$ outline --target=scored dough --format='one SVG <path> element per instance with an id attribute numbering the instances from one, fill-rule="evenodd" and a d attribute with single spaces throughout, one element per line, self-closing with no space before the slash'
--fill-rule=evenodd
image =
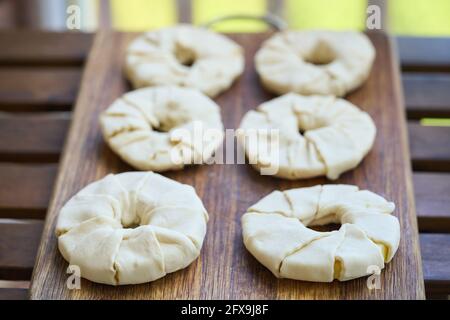
<path id="1" fill-rule="evenodd" d="M 385 263 L 390 262 L 398 249 L 400 238 L 400 228 L 398 219 L 390 214 L 395 210 L 395 205 L 376 194 L 366 190 L 358 190 L 358 186 L 346 185 L 320 185 L 312 187 L 292 189 L 284 191 L 274 191 L 249 208 L 242 218 L 243 238 L 245 246 L 255 258 L 272 272 L 276 277 L 319 282 L 330 282 L 335 279 L 345 281 L 372 274 L 374 266 L 382 270 Z M 307 226 L 322 225 L 330 223 L 342 223 L 339 231 L 319 232 L 308 228 Z"/>
<path id="2" fill-rule="evenodd" d="M 367 113 L 362 111 L 348 101 L 330 96 L 306 96 L 290 93 L 261 104 L 257 109 L 247 112 L 242 119 L 238 133 L 238 138 L 245 151 L 251 165 L 263 174 L 264 169 L 270 167 L 277 168 L 276 172 L 269 173 L 282 178 L 293 179 L 301 179 L 324 175 L 333 180 L 338 178 L 340 174 L 357 166 L 372 147 L 375 138 L 376 128 L 371 118 Z M 271 135 L 270 131 L 275 131 L 275 135 Z"/>
<path id="3" fill-rule="evenodd" d="M 313 94 L 342 96 L 360 86 L 368 78 L 375 56 L 375 50 L 369 39 L 362 33 L 348 31 L 344 32 L 313 30 L 307 31 L 287 31 L 277 33 L 265 42 L 255 56 L 255 65 L 263 85 L 266 89 L 277 94 L 292 92 L 308 95 Z"/>
<path id="4" fill-rule="evenodd" d="M 100 121 L 104 138 L 110 147 L 125 161 L 140 170 L 164 171 L 175 169 L 180 169 L 189 164 L 198 164 L 206 162 L 221 144 L 224 136 L 219 107 L 215 102 L 197 90 L 177 87 L 153 87 L 135 90 L 127 93 L 115 101 L 100 117 Z"/>
<path id="5" fill-rule="evenodd" d="M 69 200 L 60 211 L 56 227 L 56 232 L 60 252 L 70 265 L 77 265 L 80 269 L 82 277 L 95 282 L 113 285 L 135 284 L 153 281 L 170 273 L 186 267 L 198 257 L 206 231 L 207 213 L 201 201 L 192 187 L 151 172 L 128 172 L 115 175 L 111 174 L 88 185 Z"/>
<path id="6" fill-rule="evenodd" d="M 230 39 L 222 35 L 203 28 L 186 25 L 179 25 L 173 27 L 165 28 L 145 33 L 132 42 L 128 49 L 126 59 L 126 73 L 135 88 L 162 85 L 182 86 L 195 88 L 212 97 L 229 88 L 235 79 L 243 72 L 244 66 L 243 49 Z"/>

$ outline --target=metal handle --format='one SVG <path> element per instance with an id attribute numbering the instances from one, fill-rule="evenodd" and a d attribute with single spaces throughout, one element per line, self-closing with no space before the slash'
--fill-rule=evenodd
<path id="1" fill-rule="evenodd" d="M 270 13 L 268 13 L 262 16 L 254 15 L 239 14 L 235 15 L 229 15 L 216 18 L 202 25 L 203 27 L 208 28 L 212 27 L 214 24 L 228 20 L 253 20 L 265 22 L 267 24 L 277 31 L 281 31 L 287 29 L 287 24 L 284 20 L 277 16 Z"/>

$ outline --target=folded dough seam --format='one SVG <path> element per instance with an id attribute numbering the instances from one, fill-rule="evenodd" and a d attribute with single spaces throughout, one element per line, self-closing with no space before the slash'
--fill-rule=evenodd
<path id="1" fill-rule="evenodd" d="M 370 204 L 366 203 L 361 208 L 361 203 L 357 203 L 352 206 L 346 204 L 350 199 L 344 199 L 342 203 L 343 207 L 346 212 L 336 212 L 326 208 L 321 208 L 320 204 L 329 199 L 323 198 L 325 193 L 324 186 L 320 186 L 320 190 L 318 198 L 314 206 L 314 210 L 310 216 L 305 216 L 301 218 L 297 217 L 295 213 L 295 207 L 287 192 L 293 189 L 282 191 L 275 191 L 260 200 L 261 205 L 258 209 L 258 203 L 248 208 L 247 213 L 268 214 L 277 214 L 289 218 L 295 217 L 305 226 L 316 220 L 321 209 L 329 211 L 323 216 L 319 217 L 318 221 L 326 223 L 317 223 L 317 225 L 327 224 L 336 220 L 342 221 L 341 228 L 337 231 L 321 233 L 322 235 L 298 246 L 286 254 L 280 263 L 277 269 L 280 274 L 284 261 L 290 256 L 295 254 L 308 246 L 313 242 L 325 237 L 332 235 L 340 231 L 346 232 L 346 227 L 345 216 L 350 215 L 362 209 L 367 210 L 367 214 L 372 214 L 376 215 L 385 213 L 391 217 L 390 213 L 394 210 L 393 204 L 383 199 L 387 208 L 385 212 L 374 209 Z M 369 234 L 361 227 L 350 222 L 351 226 L 357 229 L 364 234 L 366 238 L 376 245 L 379 249 L 384 262 L 389 262 L 393 255 L 391 251 L 389 243 L 377 239 Z M 283 199 L 289 208 L 285 208 L 279 205 L 277 209 L 266 205 L 267 210 L 261 211 L 265 204 L 263 204 L 265 198 L 270 196 L 273 198 L 277 193 L 283 195 Z M 366 190 L 352 189 L 355 186 L 345 185 L 339 185 L 344 188 L 347 188 L 346 192 L 355 195 L 369 194 L 373 197 L 381 197 Z M 345 264 L 335 256 L 335 265 L 339 266 L 339 270 L 338 274 L 344 274 Z M 299 188 L 302 189 L 310 189 L 317 188 L 317 186 L 310 188 Z M 335 251 L 339 250 L 340 244 Z M 328 197 L 330 196 L 328 190 Z M 243 239 L 247 241 L 250 239 Z"/>
<path id="2" fill-rule="evenodd" d="M 250 163 L 258 170 L 262 167 L 278 165 L 278 171 L 275 175 L 285 178 L 294 179 L 305 178 L 324 175 L 333 180 L 344 172 L 356 167 L 370 150 L 376 133 L 376 129 L 369 115 L 347 101 L 330 96 L 322 97 L 314 96 L 306 97 L 290 93 L 259 105 L 257 109 L 249 111 L 241 121 L 240 143 L 244 143 L 247 158 L 256 158 L 257 164 Z M 278 154 L 266 154 L 268 146 L 272 146 L 272 136 L 268 134 L 264 135 L 265 140 L 258 137 L 257 145 L 259 149 L 250 148 L 246 143 L 246 131 L 253 129 L 279 130 L 279 136 L 276 141 L 278 148 Z"/>
<path id="3" fill-rule="evenodd" d="M 138 194 L 145 184 L 145 183 L 150 176 L 155 173 L 150 172 L 146 172 L 144 178 L 140 181 L 139 186 L 133 193 L 134 201 L 129 201 L 129 206 L 135 207 L 137 194 Z M 65 234 L 75 227 L 82 224 L 90 222 L 99 217 L 92 217 L 92 218 L 85 220 L 79 224 L 71 227 L 67 229 L 61 229 L 63 230 L 57 228 L 55 232 L 57 237 L 61 236 Z M 188 207 L 178 206 L 164 206 L 162 207 L 152 208 L 149 213 L 145 212 L 141 214 L 147 216 L 147 221 L 153 212 L 162 208 L 177 208 L 190 210 L 192 209 Z M 118 209 L 113 206 L 111 206 L 114 213 L 114 219 L 121 224 L 123 228 L 126 228 L 121 221 L 122 217 L 122 212 L 118 212 L 121 214 L 117 214 L 116 210 Z M 119 186 L 124 190 L 121 191 L 128 194 L 127 199 L 130 200 L 130 192 L 126 190 L 119 180 L 113 174 L 112 176 L 116 181 Z M 194 240 L 178 231 L 174 230 L 169 230 L 177 233 L 181 236 L 183 236 L 189 239 L 196 248 L 199 245 Z M 207 212 L 204 209 L 203 211 L 205 222 L 205 224 L 208 220 L 208 216 Z M 135 220 L 132 224 L 135 225 L 139 225 L 136 229 L 140 227 L 140 221 Z M 141 218 L 136 215 L 136 220 Z M 130 211 L 135 209 L 133 207 Z M 85 196 L 91 196 L 89 195 L 82 195 Z"/>

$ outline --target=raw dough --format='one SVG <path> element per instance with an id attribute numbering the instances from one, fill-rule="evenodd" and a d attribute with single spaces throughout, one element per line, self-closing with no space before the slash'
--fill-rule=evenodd
<path id="1" fill-rule="evenodd" d="M 221 144 L 224 136 L 219 107 L 215 102 L 197 90 L 177 87 L 153 87 L 140 89 L 127 93 L 113 103 L 101 116 L 101 125 L 104 137 L 111 148 L 125 161 L 140 170 L 164 171 L 175 169 L 180 169 L 189 164 L 200 164 L 206 162 Z"/>
<path id="2" fill-rule="evenodd" d="M 245 246 L 257 260 L 265 266 L 277 277 L 319 282 L 330 282 L 336 279 L 344 281 L 368 275 L 376 268 L 383 269 L 385 263 L 390 262 L 399 247 L 400 229 L 398 218 L 390 214 L 395 210 L 395 205 L 376 194 L 351 185 L 320 185 L 312 187 L 293 189 L 283 191 L 274 191 L 249 208 L 242 218 L 243 237 Z M 339 231 L 323 232 L 314 231 L 306 226 L 329 224 L 327 223 L 342 223 Z"/>
<path id="3" fill-rule="evenodd" d="M 126 73 L 135 88 L 160 85 L 167 85 L 184 86 L 198 89 L 211 97 L 215 96 L 229 88 L 235 79 L 243 72 L 244 62 L 243 51 L 241 47 L 227 37 L 205 29 L 188 25 L 181 25 L 172 27 L 151 31 L 140 36 L 129 45 L 126 58 Z"/>
<path id="4" fill-rule="evenodd" d="M 199 256 L 206 230 L 207 213 L 201 201 L 192 187 L 151 172 L 128 172 L 115 175 L 111 174 L 87 186 L 70 199 L 60 211 L 56 229 L 59 249 L 64 258 L 72 265 L 76 265 L 80 268 L 82 277 L 95 282 L 113 285 L 135 284 L 153 281 L 169 273 L 185 268 Z"/>
<path id="5" fill-rule="evenodd" d="M 266 89 L 277 94 L 292 92 L 308 95 L 313 94 L 342 96 L 360 86 L 368 78 L 375 56 L 375 50 L 371 42 L 363 33 L 355 32 L 345 32 L 311 30 L 307 31 L 288 31 L 277 33 L 265 42 L 255 56 L 256 69 L 260 76 L 262 83 Z"/>
<path id="6" fill-rule="evenodd" d="M 261 104 L 256 110 L 249 111 L 242 119 L 238 133 L 239 141 L 244 148 L 250 163 L 263 174 L 269 174 L 288 179 L 299 179 L 325 175 L 330 179 L 337 179 L 341 173 L 356 167 L 371 148 L 375 138 L 376 128 L 370 116 L 346 100 L 329 96 L 306 96 L 290 93 Z M 275 172 L 265 173 L 264 169 L 270 168 L 279 168 Z M 275 135 L 270 135 L 270 130 L 274 130 Z"/>

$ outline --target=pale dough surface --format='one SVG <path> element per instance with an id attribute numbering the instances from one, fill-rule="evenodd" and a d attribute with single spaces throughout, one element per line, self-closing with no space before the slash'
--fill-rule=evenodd
<path id="1" fill-rule="evenodd" d="M 212 98 L 230 87 L 234 80 L 243 72 L 244 66 L 243 50 L 239 45 L 225 36 L 203 28 L 186 25 L 179 25 L 173 27 L 165 28 L 145 33 L 135 39 L 129 46 L 126 57 L 126 74 L 135 88 L 163 85 L 169 85 L 189 87 L 198 89 Z"/>
<path id="2" fill-rule="evenodd" d="M 125 94 L 114 102 L 100 117 L 101 126 L 104 138 L 113 151 L 119 155 L 125 162 L 140 170 L 162 171 L 180 169 L 189 164 L 201 164 L 208 160 L 221 144 L 224 137 L 219 105 L 197 90 L 177 87 L 153 87 L 139 89 Z"/>
<path id="3" fill-rule="evenodd" d="M 238 134 L 239 141 L 244 148 L 250 164 L 263 174 L 263 168 L 278 166 L 278 171 L 273 175 L 287 179 L 301 179 L 324 175 L 333 180 L 338 178 L 340 174 L 356 167 L 372 147 L 376 133 L 376 128 L 370 116 L 346 100 L 329 96 L 306 96 L 290 93 L 261 104 L 256 110 L 252 110 L 245 114 L 241 122 Z M 271 129 L 277 135 L 270 135 Z"/>
<path id="4" fill-rule="evenodd" d="M 206 230 L 207 213 L 201 201 L 192 187 L 151 172 L 127 172 L 115 175 L 111 174 L 88 185 L 69 200 L 60 211 L 56 228 L 59 249 L 64 258 L 72 265 L 77 265 L 80 269 L 82 277 L 95 282 L 113 285 L 135 284 L 149 282 L 160 278 L 169 273 L 185 268 L 199 256 Z"/>
<path id="5" fill-rule="evenodd" d="M 277 94 L 283 94 L 291 92 L 307 95 L 313 94 L 342 96 L 358 87 L 368 78 L 375 56 L 375 50 L 371 42 L 363 33 L 346 31 L 346 32 L 314 30 L 306 31 L 286 31 L 277 33 L 265 42 L 255 56 L 255 65 L 263 85 L 268 90 Z"/>
<path id="6" fill-rule="evenodd" d="M 274 191 L 249 208 L 242 218 L 243 238 L 245 246 L 255 258 L 272 272 L 276 277 L 318 282 L 330 282 L 336 279 L 344 281 L 372 274 L 375 268 L 383 269 L 386 263 L 390 262 L 398 249 L 400 238 L 400 228 L 398 219 L 391 214 L 395 208 L 394 203 L 386 201 L 383 197 L 366 190 L 359 190 L 357 186 L 349 185 L 319 185 L 312 187 L 292 189 L 284 191 Z M 342 224 L 338 231 L 320 232 L 307 228 L 313 225 L 323 225 L 329 223 L 338 223 Z"/>

